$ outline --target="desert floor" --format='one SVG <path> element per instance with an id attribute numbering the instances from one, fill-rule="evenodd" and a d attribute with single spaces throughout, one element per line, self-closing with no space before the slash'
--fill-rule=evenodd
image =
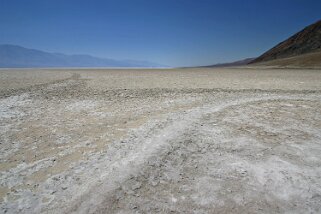
<path id="1" fill-rule="evenodd" d="M 136 69 L 128 70 L 80 69 L 4 69 L 0 70 L 0 213 L 235 213 L 321 213 L 321 70 L 250 68 L 225 69 L 170 69 L 158 70 Z"/>

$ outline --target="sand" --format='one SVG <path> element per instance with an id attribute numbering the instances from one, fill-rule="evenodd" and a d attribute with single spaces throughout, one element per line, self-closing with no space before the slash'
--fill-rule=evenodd
<path id="1" fill-rule="evenodd" d="M 251 67 L 247 68 L 212 69 L 129 69 L 125 70 L 91 69 L 0 69 L 0 213 L 221 213 L 320 213 L 321 206 L 321 70 L 307 69 L 275 69 Z"/>

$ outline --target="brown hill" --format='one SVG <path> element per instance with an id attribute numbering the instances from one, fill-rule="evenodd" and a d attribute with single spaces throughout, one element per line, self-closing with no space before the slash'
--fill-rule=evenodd
<path id="1" fill-rule="evenodd" d="M 273 60 L 277 60 L 294 57 L 309 53 L 317 52 L 321 51 L 321 20 L 305 28 L 288 39 L 282 42 L 251 62 L 249 64 L 256 63 L 260 63 L 269 61 Z M 313 60 L 309 64 L 313 61 L 315 61 L 320 64 L 321 58 L 317 58 L 314 56 L 321 56 L 317 54 L 313 56 Z M 309 61 L 307 58 L 310 55 L 307 55 L 300 60 Z M 290 63 L 296 61 L 291 59 L 286 62 Z"/>
<path id="2" fill-rule="evenodd" d="M 283 68 L 285 67 L 294 68 L 321 68 L 321 51 L 317 51 L 319 52 L 315 52 L 303 54 L 296 56 L 285 58 L 278 59 L 267 61 L 261 62 L 254 65 L 266 66 L 277 67 Z"/>

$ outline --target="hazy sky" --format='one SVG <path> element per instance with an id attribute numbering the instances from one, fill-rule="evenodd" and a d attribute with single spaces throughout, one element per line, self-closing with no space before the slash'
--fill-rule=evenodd
<path id="1" fill-rule="evenodd" d="M 321 18 L 321 0 L 85 0 L 0 0 L 0 44 L 14 44 L 46 51 L 73 54 L 83 53 L 102 57 L 118 59 L 148 60 L 172 66 L 180 66 L 203 65 L 229 61 L 250 57 L 257 56 L 307 25 L 311 24 Z"/>

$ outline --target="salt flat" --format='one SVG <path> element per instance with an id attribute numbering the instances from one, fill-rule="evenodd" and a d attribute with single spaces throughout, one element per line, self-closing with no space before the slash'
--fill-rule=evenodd
<path id="1" fill-rule="evenodd" d="M 321 206 L 321 70 L 305 69 L 272 69 L 260 67 L 222 69 L 101 69 L 0 69 L 0 213 L 142 213 L 258 213 L 320 213 Z"/>

